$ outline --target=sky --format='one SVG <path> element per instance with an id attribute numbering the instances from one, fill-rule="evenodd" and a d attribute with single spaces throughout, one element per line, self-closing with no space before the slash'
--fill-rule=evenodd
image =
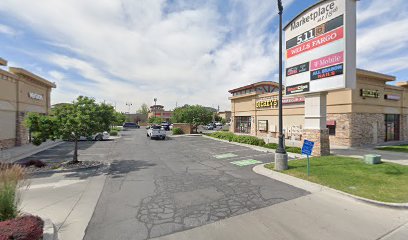
<path id="1" fill-rule="evenodd" d="M 135 112 L 143 102 L 152 106 L 154 98 L 167 109 L 186 104 L 198 104 L 230 111 L 228 90 L 259 81 L 278 81 L 278 18 L 276 1 L 270 0 L 74 0 L 57 1 L 52 0 L 0 0 L 0 57 L 8 60 L 10 66 L 24 68 L 57 84 L 57 88 L 52 91 L 51 103 L 70 102 L 80 95 L 89 96 L 116 106 L 117 110 Z M 398 81 L 408 81 L 408 0 L 360 0 L 357 5 L 357 67 L 396 76 Z M 284 5 L 284 25 L 317 0 L 282 0 Z"/>

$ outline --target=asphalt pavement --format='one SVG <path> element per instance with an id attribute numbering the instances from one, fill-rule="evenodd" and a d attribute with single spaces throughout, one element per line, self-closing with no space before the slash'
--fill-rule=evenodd
<path id="1" fill-rule="evenodd" d="M 162 236 L 208 224 L 296 198 L 307 195 L 308 192 L 254 173 L 251 168 L 256 164 L 270 162 L 273 158 L 273 154 L 256 151 L 246 147 L 229 144 L 197 136 L 171 137 L 164 141 L 147 138 L 144 129 L 122 132 L 122 137 L 110 151 L 109 156 L 110 165 L 102 192 L 92 217 L 86 230 L 84 239 L 147 239 Z"/>

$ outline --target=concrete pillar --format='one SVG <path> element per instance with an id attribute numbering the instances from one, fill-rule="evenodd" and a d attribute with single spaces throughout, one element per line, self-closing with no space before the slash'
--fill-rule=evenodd
<path id="1" fill-rule="evenodd" d="M 311 141 L 315 142 L 313 152 L 313 156 L 326 156 L 330 154 L 330 147 L 329 132 L 326 125 L 327 123 L 327 95 L 326 91 L 321 93 L 317 93 L 309 94 L 305 95 L 305 125 L 303 131 L 303 138 Z"/>

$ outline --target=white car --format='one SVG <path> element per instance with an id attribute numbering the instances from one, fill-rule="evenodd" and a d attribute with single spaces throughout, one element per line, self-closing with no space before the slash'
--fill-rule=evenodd
<path id="1" fill-rule="evenodd" d="M 109 139 L 110 135 L 107 131 L 102 132 L 104 133 L 97 133 L 91 136 L 87 137 L 82 136 L 81 135 L 80 140 L 89 140 L 100 141 Z"/>
<path id="2" fill-rule="evenodd" d="M 151 139 L 155 138 L 163 140 L 166 138 L 166 131 L 160 126 L 159 126 L 153 125 L 155 126 L 150 126 L 147 131 L 147 137 L 150 137 Z"/>

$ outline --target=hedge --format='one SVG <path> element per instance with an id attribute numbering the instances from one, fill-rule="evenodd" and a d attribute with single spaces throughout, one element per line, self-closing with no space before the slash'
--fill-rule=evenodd
<path id="1" fill-rule="evenodd" d="M 113 128 L 110 132 L 110 135 L 113 136 L 118 136 L 118 131 L 117 130 L 113 130 Z"/>
<path id="2" fill-rule="evenodd" d="M 239 135 L 229 132 L 218 131 L 207 135 L 208 136 L 229 141 L 253 145 L 258 146 L 260 146 L 272 149 L 277 149 L 278 145 L 278 144 L 274 143 L 271 143 L 265 144 L 264 140 L 261 139 L 253 136 Z M 286 147 L 286 151 L 288 152 L 297 153 L 301 154 L 301 148 L 297 147 Z"/>
<path id="3" fill-rule="evenodd" d="M 172 129 L 173 135 L 179 135 L 184 134 L 183 130 L 180 128 L 174 128 Z"/>

